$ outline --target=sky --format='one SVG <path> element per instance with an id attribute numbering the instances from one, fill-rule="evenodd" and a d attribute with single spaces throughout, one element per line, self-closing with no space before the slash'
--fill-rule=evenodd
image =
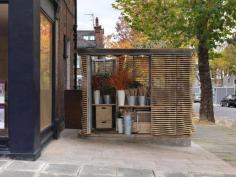
<path id="1" fill-rule="evenodd" d="M 115 28 L 117 20 L 120 15 L 120 12 L 117 10 L 113 9 L 111 4 L 116 0 L 77 0 L 78 2 L 78 30 L 92 30 L 93 28 L 93 24 L 91 15 L 85 15 L 88 14 L 94 14 L 95 19 L 97 17 L 98 17 L 100 22 L 99 22 L 103 27 L 105 31 L 106 36 L 107 35 L 112 33 L 115 32 Z"/>

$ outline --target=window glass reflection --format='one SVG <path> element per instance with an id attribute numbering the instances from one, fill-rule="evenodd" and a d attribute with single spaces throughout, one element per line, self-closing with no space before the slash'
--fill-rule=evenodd
<path id="1" fill-rule="evenodd" d="M 40 17 L 40 110 L 41 130 L 43 130 L 48 127 L 51 126 L 52 120 L 52 24 L 44 14 L 41 14 Z"/>

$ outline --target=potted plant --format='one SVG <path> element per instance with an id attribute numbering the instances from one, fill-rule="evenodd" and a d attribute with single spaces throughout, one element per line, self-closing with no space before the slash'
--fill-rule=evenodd
<path id="1" fill-rule="evenodd" d="M 143 87 L 139 87 L 138 89 L 138 93 L 139 97 L 138 95 L 139 105 L 141 106 L 145 106 L 146 104 L 146 92 L 147 94 L 146 88 L 142 86 Z"/>
<path id="2" fill-rule="evenodd" d="M 101 84 L 101 77 L 97 75 L 94 75 L 92 78 L 92 84 L 94 92 L 94 104 L 100 104 L 100 100 L 101 92 L 100 94 Z"/>
<path id="3" fill-rule="evenodd" d="M 142 84 L 137 81 L 134 80 L 128 83 L 128 88 L 130 89 L 126 90 L 127 99 L 128 101 L 128 105 L 133 106 L 136 104 L 136 100 L 138 92 L 138 89 L 137 88 L 142 86 Z"/>
<path id="4" fill-rule="evenodd" d="M 136 103 L 137 93 L 137 89 L 133 88 L 135 89 L 129 89 L 125 91 L 127 96 L 128 104 L 130 106 L 134 106 Z"/>
<path id="5" fill-rule="evenodd" d="M 105 105 L 106 104 L 111 104 L 111 95 L 112 95 L 114 91 L 114 87 L 113 87 L 108 83 L 106 82 L 102 84 L 101 91 L 102 95 L 103 95 Z"/>
<path id="6" fill-rule="evenodd" d="M 125 104 L 125 90 L 127 87 L 129 80 L 128 76 L 128 72 L 127 70 L 122 68 L 118 68 L 117 72 L 112 75 L 110 79 L 110 83 L 117 91 L 118 102 L 118 106 L 124 106 Z"/>
<path id="7" fill-rule="evenodd" d="M 111 95 L 113 95 L 115 89 L 114 88 L 110 83 L 111 74 L 109 73 L 108 73 L 104 72 L 106 73 L 101 73 L 100 75 L 102 79 L 101 80 L 101 94 L 103 95 L 104 103 L 107 104 L 111 104 Z"/>

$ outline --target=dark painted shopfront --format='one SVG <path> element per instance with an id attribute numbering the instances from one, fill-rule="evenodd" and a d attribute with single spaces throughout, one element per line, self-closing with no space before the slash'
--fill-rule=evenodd
<path id="1" fill-rule="evenodd" d="M 38 157 L 44 144 L 53 137 L 58 137 L 60 131 L 64 126 L 64 90 L 73 88 L 76 78 L 73 78 L 74 69 L 73 66 L 76 62 L 76 0 L 26 0 L 22 1 L 12 0 L 0 0 L 0 154 L 9 156 L 15 158 L 23 158 L 34 159 Z"/>

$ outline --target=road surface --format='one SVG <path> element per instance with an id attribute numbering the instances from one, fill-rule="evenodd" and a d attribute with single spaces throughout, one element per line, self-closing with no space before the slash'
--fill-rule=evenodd
<path id="1" fill-rule="evenodd" d="M 215 118 L 217 122 L 225 122 L 230 123 L 230 122 L 236 125 L 236 108 L 232 107 L 229 108 L 227 107 L 214 106 L 214 108 Z M 194 103 L 194 111 L 197 116 L 199 113 L 200 104 L 198 103 Z"/>

